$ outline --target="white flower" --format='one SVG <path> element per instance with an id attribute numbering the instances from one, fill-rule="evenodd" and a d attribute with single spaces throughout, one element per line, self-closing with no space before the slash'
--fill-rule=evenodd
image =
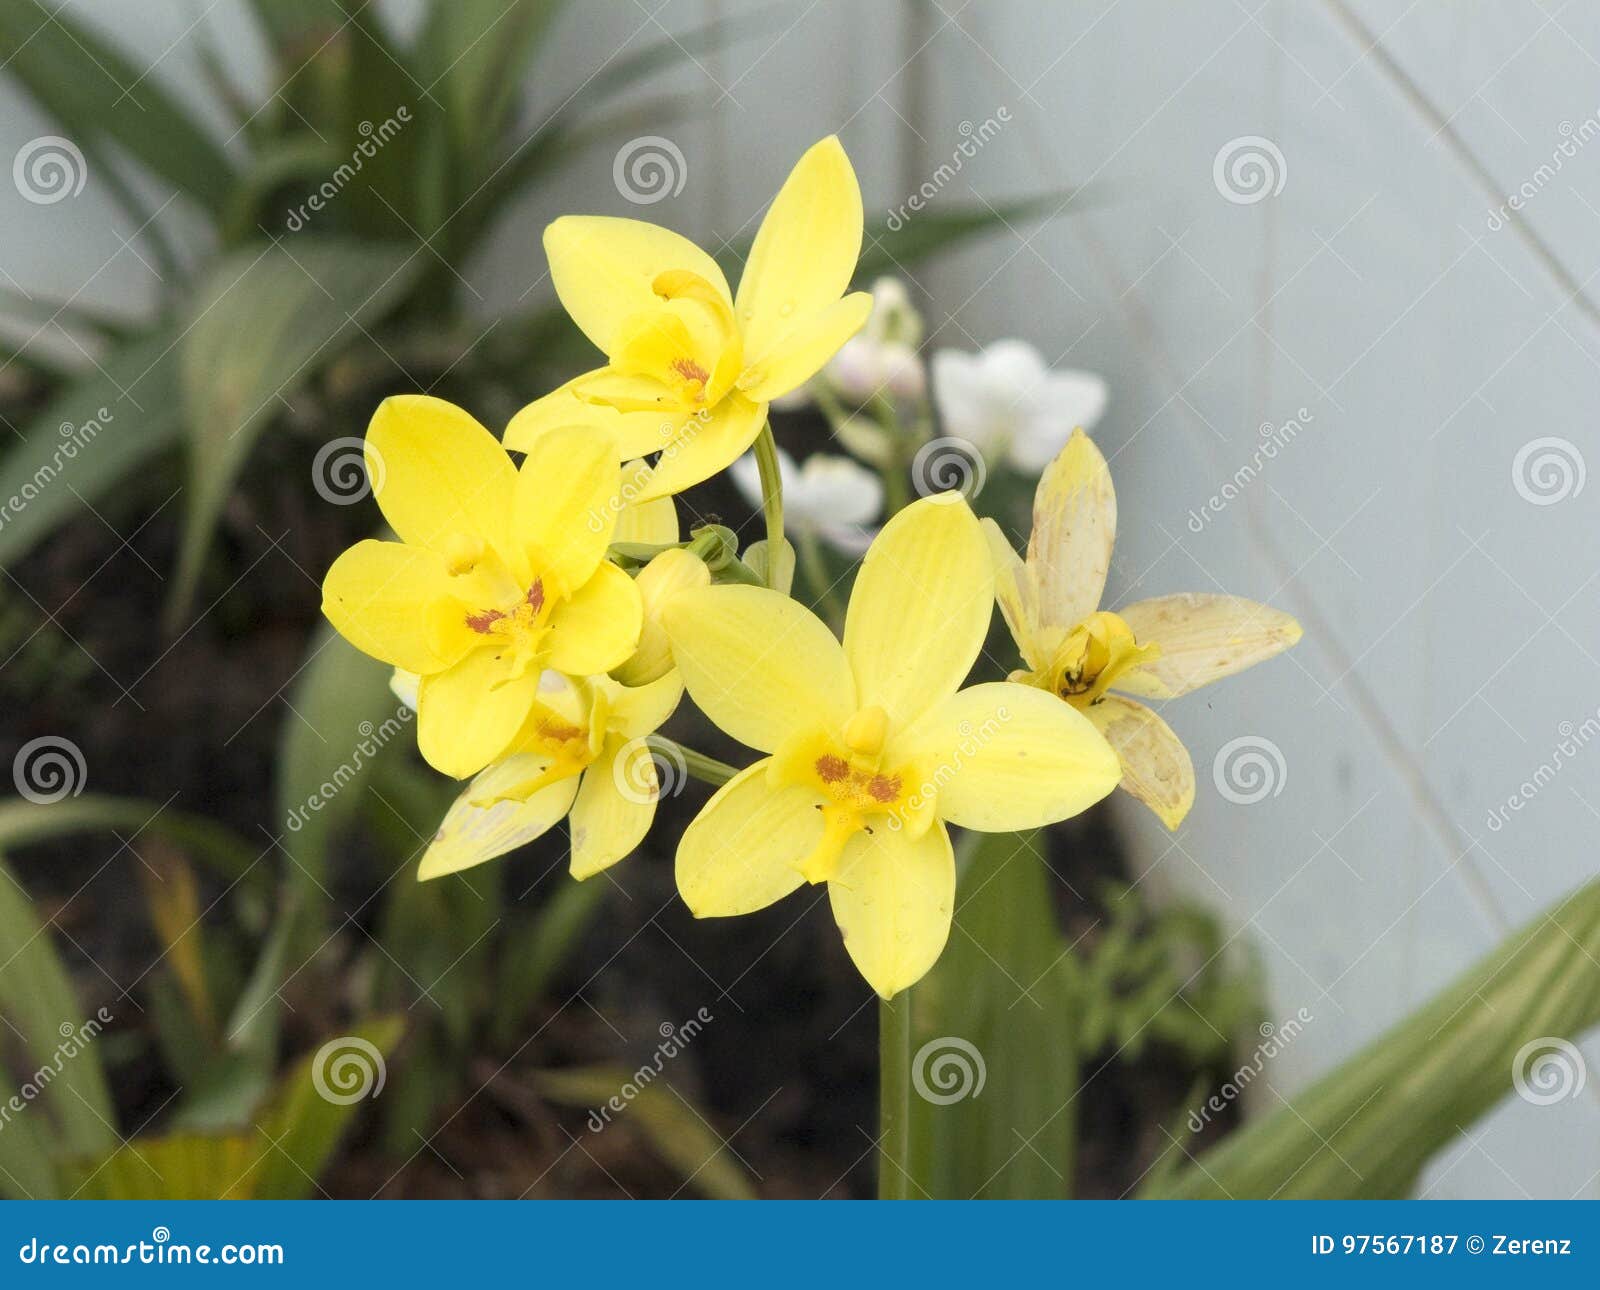
<path id="1" fill-rule="evenodd" d="M 925 371 L 916 350 L 923 333 L 922 319 L 911 303 L 904 284 L 895 278 L 881 277 L 872 285 L 873 309 L 862 331 L 845 343 L 823 370 L 823 378 L 844 397 L 859 405 L 883 393 L 897 399 L 914 400 L 925 396 Z"/>
<path id="2" fill-rule="evenodd" d="M 825 379 L 843 396 L 855 403 L 864 403 L 880 394 L 903 400 L 921 399 L 925 391 L 925 378 L 922 364 L 915 350 L 901 342 L 877 340 L 867 336 L 858 335 L 846 342 L 824 368 Z"/>
<path id="3" fill-rule="evenodd" d="M 949 350 L 938 351 L 932 362 L 933 390 L 946 433 L 972 442 L 987 458 L 1003 457 L 1020 472 L 1038 473 L 1056 456 L 1075 428 L 1091 429 L 1105 411 L 1107 388 L 1101 377 L 1081 370 L 1051 371 L 1033 345 L 1017 340 L 1002 340 L 975 354 Z"/>
<path id="4" fill-rule="evenodd" d="M 859 555 L 870 543 L 873 533 L 869 527 L 882 511 L 883 485 L 875 474 L 847 457 L 814 453 L 799 467 L 784 450 L 777 450 L 783 489 L 784 518 L 797 529 L 812 532 L 842 551 Z M 763 504 L 758 464 L 753 454 L 745 454 L 729 470 L 738 488 L 756 508 Z"/>

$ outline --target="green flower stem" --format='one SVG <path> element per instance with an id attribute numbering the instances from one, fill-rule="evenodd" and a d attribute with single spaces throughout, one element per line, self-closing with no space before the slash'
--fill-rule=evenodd
<path id="1" fill-rule="evenodd" d="M 779 561 L 777 557 L 783 546 L 784 535 L 781 474 L 775 441 L 769 420 L 763 427 L 755 443 L 755 451 L 763 497 L 763 508 L 766 520 L 766 533 L 769 555 L 767 571 L 767 585 L 777 590 Z"/>
<path id="2" fill-rule="evenodd" d="M 911 1150 L 911 989 L 905 989 L 891 1000 L 879 1000 L 880 1047 L 879 1150 L 878 1195 L 881 1200 L 910 1199 L 912 1194 Z"/>
<path id="3" fill-rule="evenodd" d="M 885 488 L 885 519 L 891 519 L 910 502 L 910 491 L 906 474 L 908 465 L 900 453 L 896 453 L 895 457 L 882 472 Z"/>
<path id="4" fill-rule="evenodd" d="M 843 609 L 833 589 L 834 580 L 829 576 L 829 571 L 821 549 L 820 540 L 814 530 L 807 526 L 800 531 L 798 549 L 800 558 L 822 616 L 838 628 L 843 623 Z"/>
<path id="5" fill-rule="evenodd" d="M 681 764 L 689 775 L 713 786 L 720 786 L 737 774 L 738 769 L 685 746 L 665 736 L 649 735 L 646 741 L 653 751 L 670 760 Z"/>

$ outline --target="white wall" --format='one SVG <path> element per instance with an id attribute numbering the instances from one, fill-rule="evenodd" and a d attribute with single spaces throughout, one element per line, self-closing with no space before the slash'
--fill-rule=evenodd
<path id="1" fill-rule="evenodd" d="M 1299 612 L 1308 638 L 1289 658 L 1166 710 L 1193 750 L 1202 785 L 1194 814 L 1174 840 L 1136 809 L 1125 814 L 1145 872 L 1215 902 L 1266 958 L 1278 1016 L 1306 1006 L 1316 1021 L 1269 1069 L 1275 1104 L 1403 1015 L 1521 922 L 1593 873 L 1600 748 L 1585 749 L 1500 832 L 1485 820 L 1600 704 L 1599 486 L 1552 505 L 1531 505 L 1513 485 L 1513 459 L 1530 439 L 1560 436 L 1593 460 L 1600 336 L 1571 288 L 1600 270 L 1600 138 L 1541 183 L 1526 216 L 1568 274 L 1566 284 L 1511 228 L 1489 231 L 1490 202 L 1463 157 L 1329 3 L 1139 1 L 904 6 L 797 1 L 780 9 L 773 32 L 686 69 L 674 83 L 711 111 L 669 131 L 690 164 L 685 193 L 651 209 L 652 218 L 730 234 L 754 215 L 805 143 L 840 128 L 878 212 L 893 208 L 1001 106 L 1013 118 L 936 200 L 958 203 L 1091 185 L 1053 221 L 1004 233 L 924 274 L 936 347 L 1023 335 L 1063 363 L 1103 371 L 1115 395 L 1097 435 L 1118 474 L 1123 530 L 1112 581 L 1119 597 L 1223 588 Z M 1504 190 L 1515 189 L 1600 109 L 1600 13 L 1523 4 L 1419 2 L 1399 14 L 1367 0 L 1362 19 Z M 1587 1097 L 1542 1109 L 1513 1100 L 1436 1164 L 1428 1195 L 1596 1195 L 1598 1104 Z M 6 201 L 0 269 L 31 289 L 70 294 L 100 264 L 85 300 L 130 304 L 151 298 L 150 272 L 118 244 L 109 206 L 95 193 L 51 208 Z M 614 51 L 754 4 L 587 5 L 568 19 L 534 96 L 550 106 Z M 557 208 L 633 213 L 612 189 L 607 155 L 560 193 L 542 195 L 470 274 L 492 309 L 544 288 L 535 230 Z M 152 75 L 197 93 L 188 4 L 74 4 L 158 63 Z M 1281 792 L 1251 806 L 1227 802 L 1211 784 L 1216 751 L 1242 734 L 1272 742 L 1286 766 Z M 1251 134 L 1270 138 L 1284 159 L 1282 192 L 1250 205 L 1226 201 L 1212 178 L 1218 149 Z M 1258 427 L 1300 415 L 1308 424 L 1222 511 L 1191 532 L 1190 517 L 1258 450 Z M 201 18 L 245 73 L 264 77 L 242 6 L 226 2 Z M 0 155 L 43 130 L 1 90 Z"/>

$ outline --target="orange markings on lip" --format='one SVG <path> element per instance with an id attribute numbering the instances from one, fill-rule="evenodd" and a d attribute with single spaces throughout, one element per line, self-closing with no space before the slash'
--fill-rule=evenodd
<path id="1" fill-rule="evenodd" d="M 831 754 L 820 757 L 815 764 L 815 769 L 820 779 L 826 783 L 835 783 L 846 777 L 849 772 L 849 767 L 843 758 Z"/>
<path id="2" fill-rule="evenodd" d="M 899 776 L 891 776 L 875 775 L 871 780 L 868 786 L 868 793 L 878 802 L 891 802 L 897 799 L 900 793 L 902 782 Z"/>
<path id="3" fill-rule="evenodd" d="M 465 621 L 470 629 L 480 634 L 490 634 L 495 624 L 508 617 L 506 612 L 499 610 L 485 610 L 465 615 Z M 533 613 L 537 614 L 544 606 L 545 596 L 542 579 L 535 579 L 526 594 L 525 601 Z"/>
<path id="4" fill-rule="evenodd" d="M 685 379 L 703 384 L 709 380 L 709 373 L 694 360 L 690 358 L 680 358 L 673 361 L 671 365 L 674 370 Z"/>

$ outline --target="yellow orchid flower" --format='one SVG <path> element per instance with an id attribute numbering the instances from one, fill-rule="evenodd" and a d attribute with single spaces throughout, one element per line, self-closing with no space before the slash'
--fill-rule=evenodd
<path id="1" fill-rule="evenodd" d="M 664 614 L 675 660 L 691 697 L 715 724 L 765 755 L 720 788 L 683 836 L 675 861 L 678 890 L 696 917 L 739 915 L 767 906 L 807 882 L 824 882 L 849 955 L 867 981 L 886 999 L 915 982 L 934 964 L 949 934 L 956 876 L 946 822 L 984 831 L 1026 830 L 1074 815 L 1109 793 L 1120 775 L 1115 755 L 1085 717 L 1036 690 L 1004 681 L 959 689 L 979 653 L 992 615 L 993 575 L 983 531 L 960 494 L 948 493 L 913 503 L 884 526 L 864 557 L 848 608 L 843 645 L 811 611 L 775 591 L 747 586 L 716 586 L 677 595 Z"/>
<path id="2" fill-rule="evenodd" d="M 642 602 L 631 578 L 604 557 L 618 519 L 619 470 L 609 439 L 590 428 L 557 428 L 541 438 L 518 470 L 500 443 L 463 409 L 426 396 L 396 396 L 382 402 L 369 425 L 364 452 L 376 500 L 400 541 L 365 540 L 341 554 L 323 584 L 323 612 L 342 635 L 363 652 L 418 676 L 418 739 L 423 756 L 441 772 L 461 779 L 495 760 L 518 733 L 535 702 L 542 668 L 579 676 L 605 672 L 627 660 L 638 644 Z"/>
<path id="3" fill-rule="evenodd" d="M 730 465 L 752 444 L 766 420 L 768 402 L 804 384 L 865 324 L 873 302 L 868 292 L 846 293 L 864 238 L 862 198 L 853 169 L 836 136 L 809 148 L 788 177 L 758 230 L 735 297 L 713 258 L 682 236 L 646 222 L 610 217 L 562 217 L 549 226 L 543 238 L 557 295 L 576 324 L 607 357 L 607 365 L 584 374 L 518 412 L 506 430 L 506 446 L 526 451 L 551 427 L 587 423 L 609 429 L 623 458 L 660 453 L 653 468 L 640 472 L 630 492 L 643 501 L 682 491 Z"/>
<path id="4" fill-rule="evenodd" d="M 503 758 L 478 774 L 451 806 L 422 859 L 418 875 L 421 881 L 461 871 L 498 857 L 538 837 L 571 815 L 571 875 L 581 881 L 626 857 L 646 835 L 653 820 L 659 793 L 658 772 L 644 739 L 670 717 L 682 694 L 682 683 L 674 673 L 646 686 L 628 688 L 602 676 L 577 681 L 546 671 L 525 722 Z"/>
<path id="5" fill-rule="evenodd" d="M 660 552 L 637 574 L 636 582 L 643 604 L 643 623 L 639 645 L 633 656 L 613 672 L 616 679 L 628 685 L 643 685 L 666 675 L 673 666 L 670 643 L 664 624 L 665 608 L 683 591 L 710 586 L 712 579 L 710 570 L 704 561 L 690 551 L 674 547 Z"/>
<path id="6" fill-rule="evenodd" d="M 1056 694 L 1089 718 L 1116 750 L 1122 765 L 1122 786 L 1152 809 L 1167 827 L 1175 830 L 1193 804 L 1196 780 L 1187 750 L 1163 719 L 1148 707 L 1108 691 L 1117 690 L 1149 699 L 1170 699 L 1240 671 L 1296 644 L 1303 631 L 1294 617 L 1246 599 L 1220 594 L 1180 594 L 1139 601 L 1113 613 L 1099 609 L 1115 540 L 1116 500 L 1107 462 L 1090 438 L 1080 428 L 1045 471 L 1038 484 L 1026 561 L 1021 560 L 993 520 L 983 521 L 995 559 L 997 600 L 1028 669 L 1012 673 L 1011 679 Z"/>

